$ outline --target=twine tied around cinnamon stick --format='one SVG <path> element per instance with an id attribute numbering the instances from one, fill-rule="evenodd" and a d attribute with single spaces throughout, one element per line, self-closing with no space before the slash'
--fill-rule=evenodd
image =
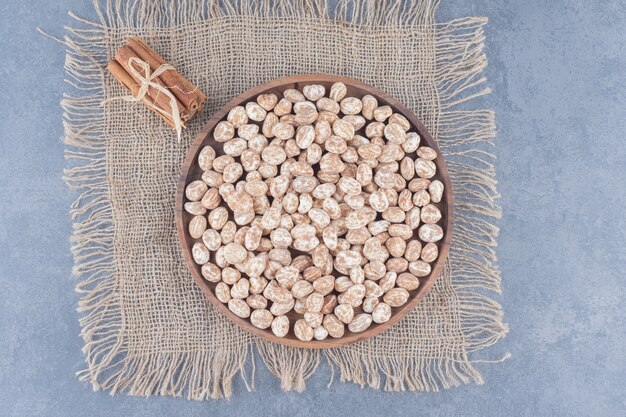
<path id="1" fill-rule="evenodd" d="M 131 75 L 136 79 L 140 81 L 139 88 L 133 95 L 118 97 L 113 99 L 121 99 L 129 101 L 141 101 L 151 109 L 172 120 L 174 124 L 174 128 L 177 134 L 177 138 L 180 143 L 183 124 L 177 102 L 177 100 L 173 93 L 168 90 L 168 88 L 158 83 L 156 80 L 162 73 L 168 70 L 176 70 L 169 64 L 162 64 L 152 73 L 148 62 L 142 60 L 136 57 L 130 57 L 127 62 L 127 66 Z M 169 112 L 153 103 L 158 101 L 158 96 L 153 102 L 145 99 L 150 87 L 158 90 L 158 94 L 165 94 L 169 99 L 170 110 Z M 141 68 L 141 72 L 136 69 L 136 65 Z"/>
<path id="2" fill-rule="evenodd" d="M 120 99 L 131 101 L 140 101 L 157 114 L 176 131 L 178 140 L 180 141 L 182 128 L 186 128 L 186 122 L 200 112 L 206 99 L 205 95 L 153 50 L 140 37 L 132 37 L 116 53 L 114 58 L 108 64 L 107 68 L 117 81 L 124 85 L 132 95 L 108 99 L 103 102 Z"/>

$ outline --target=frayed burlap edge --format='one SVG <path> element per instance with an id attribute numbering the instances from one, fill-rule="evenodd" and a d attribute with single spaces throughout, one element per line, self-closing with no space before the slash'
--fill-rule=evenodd
<path id="1" fill-rule="evenodd" d="M 482 378 L 466 355 L 494 343 L 506 334 L 507 329 L 502 320 L 502 307 L 486 294 L 486 290 L 500 293 L 500 274 L 496 264 L 495 246 L 498 229 L 492 223 L 500 214 L 492 151 L 495 128 L 493 111 L 488 110 L 456 111 L 457 106 L 489 92 L 481 73 L 485 66 L 483 26 L 487 19 L 469 18 L 442 24 L 433 24 L 437 2 L 415 2 L 403 9 L 394 1 L 340 1 L 333 15 L 329 16 L 325 2 L 289 1 L 230 2 L 181 0 L 175 8 L 163 7 L 160 2 L 134 2 L 122 11 L 114 2 L 95 3 L 101 23 L 88 22 L 73 15 L 82 28 L 69 28 L 64 42 L 68 48 L 65 65 L 69 83 L 79 91 L 78 97 L 68 96 L 63 100 L 66 154 L 71 166 L 64 173 L 70 187 L 81 192 L 71 208 L 73 223 L 72 250 L 75 260 L 73 272 L 79 277 L 78 292 L 82 294 L 78 307 L 88 369 L 78 373 L 82 380 L 91 382 L 94 389 L 106 389 L 112 393 L 125 390 L 132 395 L 186 395 L 191 399 L 217 398 L 232 395 L 232 378 L 239 372 L 249 390 L 253 384 L 253 376 L 246 375 L 246 365 L 254 362 L 252 348 L 233 349 L 226 352 L 162 353 L 130 357 L 125 347 L 124 314 L 120 307 L 113 261 L 114 255 L 112 213 L 108 188 L 105 125 L 101 103 L 105 97 L 103 64 L 111 54 L 103 39 L 110 28 L 129 26 L 164 27 L 226 16 L 279 16 L 309 19 L 335 19 L 344 23 L 376 26 L 425 24 L 434 26 L 437 86 L 440 109 L 433 134 L 446 158 L 455 192 L 456 214 L 455 235 L 447 270 L 454 275 L 453 283 L 459 294 L 458 304 L 465 338 L 465 353 L 454 358 L 432 359 L 366 357 L 353 355 L 347 350 L 331 350 L 324 352 L 329 364 L 339 369 L 341 380 L 379 388 L 382 374 L 385 378 L 384 389 L 393 391 L 412 390 L 436 390 L 474 381 L 482 384 Z M 259 341 L 258 352 L 270 371 L 279 377 L 283 388 L 303 391 L 305 379 L 312 374 L 320 361 L 321 351 L 293 350 Z"/>

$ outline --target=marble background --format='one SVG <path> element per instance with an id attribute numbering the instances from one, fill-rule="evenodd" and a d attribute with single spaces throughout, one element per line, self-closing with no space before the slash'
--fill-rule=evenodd
<path id="1" fill-rule="evenodd" d="M 66 13 L 69 9 L 86 18 L 95 18 L 91 2 L 78 0 L 30 1 L 4 0 L 0 5 L 0 99 L 0 405 L 1 416 L 221 416 L 394 415 L 469 416 L 626 416 L 626 317 L 624 304 L 626 259 L 626 69 L 626 3 L 620 0 L 594 1 L 443 0 L 438 13 L 440 21 L 468 15 L 488 16 L 486 51 L 490 62 L 486 74 L 494 93 L 479 103 L 496 110 L 498 130 L 497 144 L 499 185 L 504 213 L 498 252 L 504 279 L 502 301 L 511 333 L 495 347 L 477 353 L 473 359 L 495 359 L 510 351 L 513 358 L 500 365 L 477 364 L 487 383 L 435 393 L 388 393 L 337 383 L 327 390 L 328 368 L 316 373 L 304 394 L 284 393 L 266 369 L 258 369 L 256 391 L 248 393 L 238 381 L 233 400 L 191 402 L 181 398 L 136 398 L 93 391 L 73 375 L 84 366 L 75 307 L 78 299 L 70 273 L 72 261 L 69 249 L 70 219 L 67 213 L 73 196 L 62 181 L 63 154 L 60 100 L 64 89 L 64 47 L 37 34 L 37 25 L 60 37 L 70 20 Z"/>

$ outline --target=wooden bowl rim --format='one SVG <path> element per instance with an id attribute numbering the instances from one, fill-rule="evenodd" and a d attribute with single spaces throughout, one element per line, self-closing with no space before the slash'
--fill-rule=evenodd
<path id="1" fill-rule="evenodd" d="M 247 90 L 230 101 L 214 114 L 205 124 L 195 138 L 187 153 L 183 164 L 175 198 L 175 221 L 181 249 L 187 265 L 194 279 L 212 304 L 222 313 L 237 325 L 249 332 L 266 340 L 293 347 L 312 349 L 330 348 L 348 345 L 375 336 L 392 327 L 408 314 L 425 296 L 441 273 L 447 258 L 453 233 L 454 211 L 454 203 L 451 183 L 445 161 L 433 137 L 414 113 L 396 99 L 383 91 L 361 82 L 347 77 L 327 74 L 303 74 L 275 79 Z M 190 171 L 200 149 L 208 141 L 212 140 L 209 136 L 216 124 L 225 118 L 230 109 L 248 101 L 266 91 L 292 84 L 315 84 L 316 82 L 329 83 L 339 82 L 376 97 L 379 103 L 385 104 L 406 117 L 423 140 L 437 152 L 436 166 L 444 186 L 444 197 L 447 208 L 444 232 L 444 238 L 438 242 L 440 256 L 434 261 L 431 273 L 427 276 L 420 279 L 420 285 L 415 295 L 402 307 L 395 309 L 389 321 L 381 324 L 374 324 L 362 333 L 350 333 L 347 328 L 344 336 L 337 339 L 330 338 L 320 341 L 314 340 L 307 342 L 288 337 L 281 338 L 274 335 L 270 328 L 263 330 L 252 325 L 248 318 L 242 319 L 229 310 L 227 306 L 217 299 L 209 284 L 200 273 L 200 266 L 194 262 L 189 248 L 193 244 L 183 220 L 184 191 L 188 181 Z M 292 324 L 290 334 L 293 328 Z"/>

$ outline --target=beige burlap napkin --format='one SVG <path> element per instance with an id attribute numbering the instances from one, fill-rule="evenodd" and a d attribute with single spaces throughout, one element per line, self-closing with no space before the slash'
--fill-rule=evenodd
<path id="1" fill-rule="evenodd" d="M 316 1 L 113 0 L 96 5 L 100 22 L 78 21 L 66 36 L 68 80 L 79 88 L 64 100 L 67 153 L 71 165 L 66 174 L 68 183 L 81 192 L 71 210 L 74 221 L 73 250 L 81 297 L 79 308 L 87 367 L 79 376 L 97 388 L 139 395 L 185 395 L 194 400 L 230 396 L 233 377 L 239 373 L 250 387 L 253 383 L 253 356 L 257 354 L 286 389 L 304 390 L 304 382 L 324 356 L 343 380 L 386 390 L 436 390 L 482 379 L 467 355 L 496 342 L 506 333 L 501 306 L 486 294 L 500 291 L 500 278 L 494 251 L 498 229 L 491 223 L 499 214 L 493 164 L 494 114 L 488 110 L 463 110 L 463 103 L 488 92 L 481 72 L 487 63 L 483 51 L 485 18 L 467 18 L 435 24 L 434 17 L 437 1 L 423 0 L 414 2 L 339 0 L 336 10 Z M 231 323 L 213 308 L 191 278 L 181 255 L 174 225 L 174 194 L 185 152 L 203 122 L 231 98 L 256 85 L 278 77 L 304 73 L 325 73 L 349 76 L 385 90 L 413 110 L 433 134 L 445 156 L 453 182 L 456 216 L 453 245 L 445 270 L 425 300 L 396 326 L 375 338 L 343 348 L 324 351 L 287 348 L 261 341 Z M 140 104 L 111 99 L 125 93 L 104 67 L 119 46 L 134 34 L 142 37 L 209 97 L 200 120 L 193 122 L 179 143 L 166 125 Z"/>

